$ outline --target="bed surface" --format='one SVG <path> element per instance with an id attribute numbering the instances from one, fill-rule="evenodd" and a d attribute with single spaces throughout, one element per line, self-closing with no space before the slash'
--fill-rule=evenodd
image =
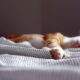
<path id="1" fill-rule="evenodd" d="M 1 37 L 0 40 L 0 80 L 80 80 L 80 49 L 78 48 L 74 48 L 66 49 L 65 51 L 69 53 L 70 55 L 70 57 L 66 57 L 63 59 L 57 60 L 51 59 L 51 58 L 48 51 L 45 49 L 36 49 L 30 46 L 21 44 L 15 44 L 15 43 L 10 41 L 3 37 Z"/>

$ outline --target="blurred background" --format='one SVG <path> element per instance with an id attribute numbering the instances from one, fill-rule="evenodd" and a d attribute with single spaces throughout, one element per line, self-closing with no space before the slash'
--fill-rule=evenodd
<path id="1" fill-rule="evenodd" d="M 74 36 L 79 34 L 80 30 L 80 1 L 78 0 L 0 0 L 0 34 L 1 36 L 4 35 L 15 33 L 40 33 L 44 34 L 50 32 L 60 32 L 64 34 L 65 35 L 70 36 Z"/>

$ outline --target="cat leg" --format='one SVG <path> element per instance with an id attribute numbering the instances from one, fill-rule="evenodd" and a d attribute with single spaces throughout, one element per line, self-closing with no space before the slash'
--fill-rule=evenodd
<path id="1" fill-rule="evenodd" d="M 66 56 L 66 52 L 59 46 L 55 46 L 57 47 L 53 47 L 50 51 L 50 55 L 51 53 L 52 58 L 57 59 L 61 59 Z"/>
<path id="2" fill-rule="evenodd" d="M 66 53 L 63 49 L 57 42 L 56 40 L 47 40 L 45 44 L 46 44 L 46 45 L 49 49 L 51 55 L 53 59 L 62 59 L 66 54 Z"/>
<path id="3" fill-rule="evenodd" d="M 77 37 L 72 37 L 73 44 L 72 45 L 73 48 L 79 48 L 80 46 L 80 36 L 75 36 Z"/>
<path id="4" fill-rule="evenodd" d="M 63 43 L 62 46 L 64 48 L 75 48 L 80 47 L 80 36 L 75 36 L 77 37 L 64 37 Z"/>

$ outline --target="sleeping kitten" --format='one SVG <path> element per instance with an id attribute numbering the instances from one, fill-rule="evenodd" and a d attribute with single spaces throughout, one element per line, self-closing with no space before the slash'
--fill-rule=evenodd
<path id="1" fill-rule="evenodd" d="M 32 45 L 33 46 L 37 48 L 41 48 L 46 46 L 46 48 L 47 46 L 53 59 L 61 59 L 68 54 L 64 51 L 64 48 L 80 47 L 80 36 L 74 37 L 67 37 L 62 34 L 58 32 L 55 33 L 49 33 L 45 35 L 37 34 L 15 34 L 7 36 L 7 39 L 9 39 L 15 42 L 29 41 Z"/>

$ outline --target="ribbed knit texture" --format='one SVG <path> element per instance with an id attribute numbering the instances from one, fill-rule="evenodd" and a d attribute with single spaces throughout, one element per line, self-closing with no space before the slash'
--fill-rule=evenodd
<path id="1" fill-rule="evenodd" d="M 69 55 L 70 53 L 70 57 L 66 57 L 63 59 L 57 60 L 51 59 L 49 51 L 45 49 L 36 49 L 32 47 L 27 45 L 17 44 L 6 39 L 2 37 L 1 39 L 0 37 L 0 80 L 80 80 L 80 48 L 70 48 L 65 50 Z"/>

